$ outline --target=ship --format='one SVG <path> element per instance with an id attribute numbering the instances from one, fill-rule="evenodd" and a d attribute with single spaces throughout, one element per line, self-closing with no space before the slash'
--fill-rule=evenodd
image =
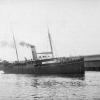
<path id="1" fill-rule="evenodd" d="M 47 52 L 37 53 L 36 49 L 34 45 L 29 45 L 31 49 L 33 59 L 29 60 L 21 61 L 19 61 L 18 57 L 17 46 L 16 48 L 16 43 L 15 38 L 13 33 L 13 38 L 15 46 L 17 61 L 11 63 L 7 61 L 1 63 L 3 64 L 0 64 L 1 68 L 4 72 L 4 73 L 17 74 L 29 74 L 44 75 L 51 75 L 49 74 L 54 75 L 52 74 L 59 75 L 84 75 L 85 71 L 84 64 L 84 57 L 78 56 L 80 57 L 54 57 L 54 54 L 52 44 L 50 32 L 48 30 L 48 35 L 50 47 L 50 50 L 51 48 L 50 52 Z M 36 56 L 39 54 L 51 54 L 52 57 L 50 58 L 46 58 L 40 59 Z"/>

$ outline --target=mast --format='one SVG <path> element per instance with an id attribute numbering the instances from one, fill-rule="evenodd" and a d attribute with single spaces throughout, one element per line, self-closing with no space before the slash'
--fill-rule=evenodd
<path id="1" fill-rule="evenodd" d="M 48 34 L 49 40 L 51 51 L 52 56 L 54 59 L 53 47 L 52 48 L 51 36 L 48 28 Z"/>
<path id="2" fill-rule="evenodd" d="M 16 52 L 17 61 L 19 61 L 17 48 L 16 45 L 15 36 L 14 38 L 14 33 L 12 33 L 13 35 L 13 39 Z"/>

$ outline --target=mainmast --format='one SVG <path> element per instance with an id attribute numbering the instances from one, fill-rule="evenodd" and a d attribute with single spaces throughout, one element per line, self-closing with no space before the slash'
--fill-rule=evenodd
<path id="1" fill-rule="evenodd" d="M 53 47 L 52 48 L 51 36 L 48 28 L 48 34 L 49 40 L 51 51 L 52 56 L 54 59 Z"/>
<path id="2" fill-rule="evenodd" d="M 17 61 L 19 61 L 17 48 L 16 45 L 15 37 L 14 36 L 14 32 L 13 34 L 13 39 L 16 52 Z"/>

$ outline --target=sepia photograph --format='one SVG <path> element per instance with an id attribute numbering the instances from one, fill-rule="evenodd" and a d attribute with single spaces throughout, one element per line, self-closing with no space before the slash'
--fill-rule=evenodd
<path id="1" fill-rule="evenodd" d="M 100 32 L 100 26 L 99 28 L 100 22 L 100 0 L 0 0 L 0 100 L 100 100 Z"/>

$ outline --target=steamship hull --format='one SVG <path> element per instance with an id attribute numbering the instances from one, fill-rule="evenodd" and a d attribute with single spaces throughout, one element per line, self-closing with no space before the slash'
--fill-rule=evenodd
<path id="1" fill-rule="evenodd" d="M 50 75 L 51 74 L 58 74 L 56 75 L 65 74 L 70 74 L 74 75 L 77 74 L 81 75 L 85 73 L 84 66 L 84 61 L 71 61 L 73 62 L 59 63 L 50 63 L 38 65 L 34 65 L 34 63 L 28 63 L 20 64 L 22 63 L 17 64 L 13 64 L 5 65 L 3 68 L 4 73 L 17 74 L 35 74 L 39 75 L 44 74 Z"/>

